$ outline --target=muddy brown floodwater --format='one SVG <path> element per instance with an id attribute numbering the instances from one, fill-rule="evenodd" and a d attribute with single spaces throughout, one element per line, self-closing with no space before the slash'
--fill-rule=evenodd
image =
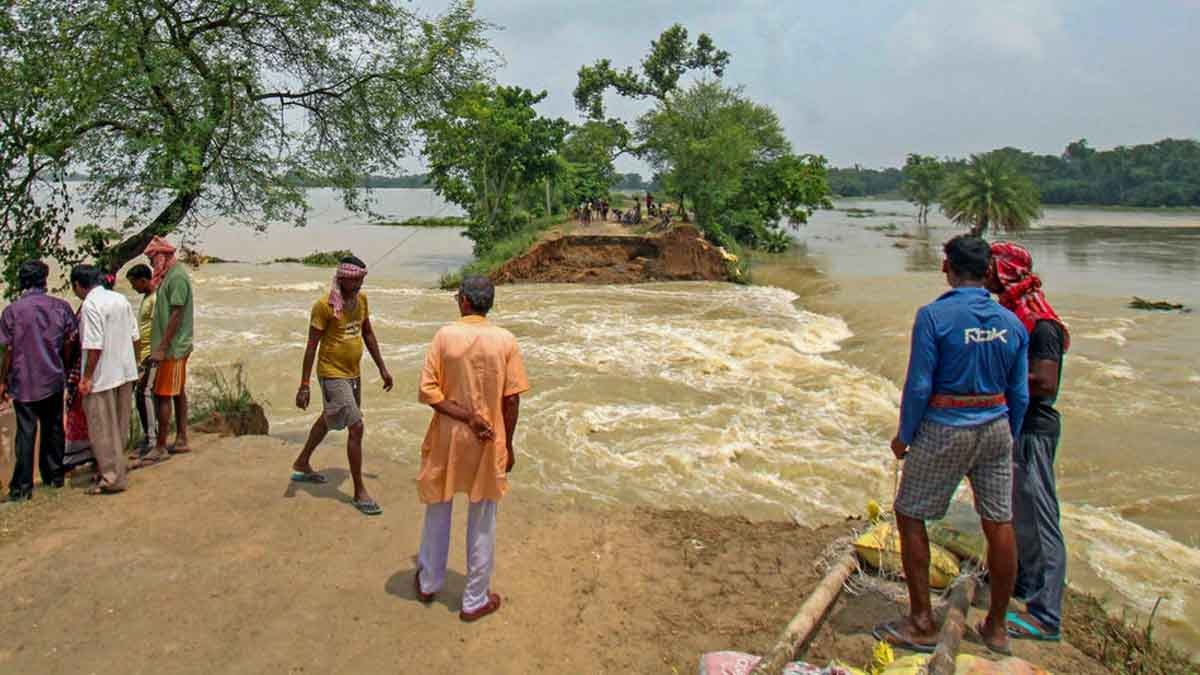
<path id="1" fill-rule="evenodd" d="M 863 219 L 841 211 L 823 212 L 796 234 L 802 244 L 794 253 L 755 262 L 753 287 L 704 282 L 624 286 L 525 285 L 501 287 L 493 319 L 518 335 L 535 387 L 525 402 L 517 444 L 524 464 L 521 488 L 596 502 L 694 509 L 761 519 L 793 519 L 816 527 L 861 512 L 869 498 L 891 499 L 894 469 L 886 443 L 894 431 L 912 314 L 942 291 L 940 243 L 954 233 L 943 221 L 918 229 L 906 203 L 871 202 L 839 205 L 875 209 Z M 1073 336 L 1060 399 L 1065 425 L 1058 463 L 1072 584 L 1146 613 L 1163 596 L 1159 617 L 1174 637 L 1199 647 L 1200 597 L 1200 343 L 1196 314 L 1138 312 L 1125 307 L 1132 295 L 1200 306 L 1200 214 L 1049 209 L 1041 227 L 1018 238 L 1031 248 L 1051 300 L 1070 324 Z M 206 266 L 195 272 L 197 304 L 195 369 L 245 363 L 250 386 L 267 407 L 274 434 L 299 443 L 311 418 L 292 407 L 310 305 L 328 289 L 329 271 L 293 265 L 259 265 L 264 260 L 336 248 L 352 249 L 371 266 L 366 288 L 385 357 L 400 386 L 384 395 L 372 367 L 364 367 L 369 454 L 415 467 L 429 411 L 416 402 L 417 373 L 426 344 L 439 326 L 455 317 L 451 294 L 434 288 L 438 276 L 470 260 L 470 244 L 454 230 L 373 227 L 342 210 L 328 192 L 314 191 L 309 227 L 271 229 L 266 237 L 220 223 L 191 235 L 205 253 L 247 262 Z M 392 217 L 454 213 L 426 190 L 380 190 L 378 210 Z"/>

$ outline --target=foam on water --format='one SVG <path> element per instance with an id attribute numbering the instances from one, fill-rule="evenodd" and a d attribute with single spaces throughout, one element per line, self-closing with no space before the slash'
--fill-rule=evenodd
<path id="1" fill-rule="evenodd" d="M 1125 603 L 1144 613 L 1150 612 L 1158 598 L 1164 598 L 1157 615 L 1171 623 L 1174 629 L 1184 632 L 1194 641 L 1200 634 L 1194 627 L 1187 625 L 1189 608 L 1195 608 L 1200 602 L 1200 550 L 1178 542 L 1168 536 L 1133 523 L 1110 510 L 1089 506 L 1066 506 L 1063 511 L 1064 526 L 1073 565 L 1083 567 L 1100 579 Z"/>
<path id="2" fill-rule="evenodd" d="M 840 344 L 853 335 L 844 320 L 797 308 L 797 295 L 781 289 L 710 284 L 657 284 L 633 287 L 511 286 L 499 288 L 494 321 L 517 334 L 534 387 L 523 404 L 516 487 L 608 502 L 686 508 L 820 524 L 860 513 L 868 499 L 891 498 L 893 461 L 886 444 L 895 429 L 900 393 L 890 379 L 840 360 Z M 311 303 L 327 288 L 326 282 L 284 283 L 271 276 L 264 287 L 238 277 L 214 277 L 198 283 L 197 364 L 246 362 L 252 388 L 269 404 L 273 432 L 301 439 L 315 412 L 299 413 L 292 403 Z M 1072 581 L 1111 592 L 1147 611 L 1159 595 L 1170 594 L 1159 613 L 1178 627 L 1200 602 L 1200 552 L 1122 517 L 1121 503 L 1105 507 L 1065 505 L 1063 526 L 1071 540 Z M 454 306 L 445 290 L 369 285 L 373 323 L 398 388 L 383 396 L 369 359 L 363 362 L 369 452 L 415 466 L 430 411 L 415 400 L 414 388 L 426 347 L 438 327 L 454 318 Z M 1111 415 L 1112 388 L 1141 379 L 1133 322 L 1071 317 L 1082 343 L 1067 362 L 1072 382 L 1066 400 L 1090 402 L 1072 409 L 1067 421 L 1082 425 L 1092 416 Z M 1120 414 L 1173 411 L 1176 424 L 1196 425 L 1187 401 L 1146 386 L 1137 398 L 1120 401 Z M 1139 503 L 1144 491 L 1123 502 L 1132 517 L 1197 503 L 1186 495 L 1177 504 Z M 1091 480 L 1095 473 L 1080 464 L 1086 455 L 1064 456 L 1064 482 Z M 1179 380 L 1200 381 L 1193 365 L 1179 371 Z M 1094 479 L 1116 484 L 1121 476 Z"/>

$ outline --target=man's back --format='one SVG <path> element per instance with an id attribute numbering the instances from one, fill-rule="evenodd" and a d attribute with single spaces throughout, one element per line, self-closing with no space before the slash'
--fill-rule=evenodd
<path id="1" fill-rule="evenodd" d="M 62 357 L 63 345 L 67 334 L 75 325 L 74 313 L 67 302 L 47 294 L 44 289 L 32 289 L 5 309 L 0 317 L 0 342 L 12 351 L 11 388 L 8 393 L 18 402 L 36 402 L 56 393 L 65 387 L 65 375 Z"/>
<path id="2" fill-rule="evenodd" d="M 102 392 L 136 380 L 138 375 L 136 358 L 133 349 L 133 343 L 139 334 L 137 319 L 131 306 L 125 296 L 98 286 L 88 294 L 81 309 L 81 337 L 83 350 L 102 350 L 95 370 L 93 391 Z"/>
<path id="3" fill-rule="evenodd" d="M 984 288 L 964 287 L 954 289 L 919 310 L 914 325 L 912 352 L 901 423 L 905 431 L 914 433 L 922 419 L 950 426 L 968 426 L 984 423 L 1000 417 L 1014 408 L 1018 416 L 1013 431 L 1017 431 L 1027 404 L 1028 394 L 1017 392 L 1027 367 L 1026 360 L 1028 335 L 1014 314 L 995 303 Z M 955 407 L 932 407 L 927 404 L 933 395 L 1006 395 L 1008 402 L 985 406 Z"/>
<path id="4" fill-rule="evenodd" d="M 467 317 L 440 329 L 434 343 L 441 360 L 440 386 L 478 398 L 477 403 L 486 408 L 498 410 L 500 399 L 516 385 L 527 386 L 523 382 L 514 382 L 517 363 L 521 358 L 515 338 L 510 332 L 479 317 Z M 522 366 L 519 380 L 524 379 Z"/>

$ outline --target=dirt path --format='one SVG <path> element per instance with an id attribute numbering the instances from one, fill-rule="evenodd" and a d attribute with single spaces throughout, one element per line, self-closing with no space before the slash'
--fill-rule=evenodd
<path id="1" fill-rule="evenodd" d="M 448 586 L 430 608 L 414 600 L 411 584 L 421 518 L 408 466 L 368 458 L 369 487 L 386 510 L 381 518 L 365 518 L 351 507 L 343 455 L 332 445 L 317 456 L 332 479 L 327 486 L 297 486 L 287 482 L 288 467 L 296 448 L 270 438 L 227 440 L 199 437 L 196 452 L 132 475 L 130 491 L 111 497 L 84 497 L 79 488 L 39 493 L 32 503 L 0 507 L 0 627 L 0 672 L 33 673 L 229 672 L 614 673 L 693 672 L 702 651 L 763 649 L 818 577 L 812 561 L 843 529 L 806 530 L 790 524 L 753 524 L 743 519 L 616 508 L 595 509 L 531 495 L 518 486 L 502 506 L 495 590 L 506 599 L 502 611 L 474 625 L 460 623 L 457 613 L 465 566 L 462 546 L 465 509 L 458 509 Z"/>

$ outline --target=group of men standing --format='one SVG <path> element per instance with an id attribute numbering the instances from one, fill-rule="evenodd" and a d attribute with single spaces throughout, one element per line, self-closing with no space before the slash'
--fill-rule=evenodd
<path id="1" fill-rule="evenodd" d="M 896 458 L 904 461 L 904 471 L 894 505 L 911 608 L 907 618 L 875 627 L 875 637 L 915 651 L 933 652 L 938 636 L 929 596 L 929 540 L 924 521 L 943 518 L 963 477 L 969 479 L 988 546 L 987 561 L 991 598 L 987 619 L 975 628 L 984 644 L 995 653 L 1010 654 L 1009 638 L 1060 641 L 1061 609 L 1066 567 L 1066 551 L 1061 530 L 1053 464 L 1060 433 L 1060 417 L 1055 408 L 1064 355 L 1070 344 L 1068 328 L 1046 300 L 1029 251 L 1008 241 L 989 244 L 980 237 L 960 236 L 945 244 L 943 269 L 951 290 L 917 312 L 912 333 L 912 346 L 901 408 L 899 431 L 891 445 Z M 1024 611 L 1008 611 L 1013 594 L 1026 601 Z"/>
<path id="2" fill-rule="evenodd" d="M 454 297 L 461 319 L 438 330 L 426 354 L 418 385 L 419 400 L 434 410 L 421 449 L 421 464 L 417 479 L 419 497 L 426 508 L 418 565 L 413 582 L 415 596 L 424 603 L 431 603 L 444 584 L 447 569 L 453 500 L 457 494 L 467 494 L 469 501 L 467 537 L 468 580 L 462 600 L 460 618 L 469 623 L 499 610 L 502 598 L 491 590 L 498 503 L 508 490 L 508 474 L 515 465 L 514 434 L 518 420 L 520 395 L 530 389 L 519 349 L 512 333 L 489 322 L 487 316 L 494 303 L 495 287 L 485 276 L 467 276 Z M 302 411 L 311 403 L 311 375 L 315 364 L 324 411 L 313 423 L 306 443 L 292 465 L 292 482 L 324 484 L 328 477 L 312 468 L 312 455 L 330 430 L 348 430 L 347 456 L 354 487 L 353 505 L 366 516 L 378 516 L 384 511 L 368 493 L 362 479 L 362 443 L 365 430 L 362 401 L 360 362 L 365 348 L 378 368 L 384 391 L 390 391 L 395 383 L 384 362 L 372 324 L 367 294 L 362 291 L 368 268 L 360 258 L 349 256 L 340 260 L 328 295 L 317 299 L 310 311 L 308 338 L 295 403 Z"/>
<path id="3" fill-rule="evenodd" d="M 969 478 L 987 542 L 992 606 L 977 631 L 990 650 L 1009 654 L 1009 637 L 1058 641 L 1066 561 L 1052 467 L 1061 426 L 1054 405 L 1070 336 L 1066 327 L 1044 297 L 1028 251 L 1015 244 L 962 235 L 945 244 L 943 270 L 952 289 L 917 313 L 894 453 L 906 466 L 894 504 L 910 601 L 909 617 L 876 627 L 876 637 L 916 651 L 932 651 L 938 637 L 929 597 L 929 542 L 924 521 L 943 518 L 962 478 Z M 133 467 L 155 463 L 168 456 L 166 421 L 174 411 L 177 422 L 176 452 L 187 452 L 186 366 L 192 347 L 192 287 L 170 244 L 158 237 L 145 249 L 153 267 L 135 266 L 128 278 L 144 299 L 137 317 L 125 297 L 104 287 L 102 273 L 92 266 L 77 266 L 69 275 L 75 295 L 84 302 L 78 314 L 46 292 L 47 266 L 32 260 L 20 268 L 21 297 L 0 315 L 0 396 L 12 396 L 18 416 L 17 461 L 9 498 L 26 499 L 32 493 L 34 436 L 41 427 L 41 474 L 46 485 L 62 486 L 64 392 L 82 403 L 99 479 L 91 493 L 119 492 L 127 487 L 123 451 L 135 396 L 146 437 Z M 418 385 L 420 401 L 434 409 L 421 449 L 418 495 L 427 508 L 413 585 L 416 598 L 430 603 L 446 579 L 453 498 L 465 493 L 470 501 L 467 534 L 468 577 L 460 618 L 472 622 L 499 609 L 501 600 L 491 589 L 497 508 L 515 463 L 514 437 L 522 394 L 530 387 L 514 335 L 488 322 L 496 291 L 487 277 L 465 277 L 454 299 L 461 318 L 437 331 L 427 352 Z M 314 452 L 330 430 L 348 429 L 347 452 L 354 487 L 353 505 L 367 516 L 383 513 L 362 482 L 363 418 L 360 363 L 365 347 L 377 367 L 386 392 L 395 385 L 378 346 L 363 285 L 368 269 L 352 255 L 339 261 L 329 293 L 312 304 L 296 406 L 309 407 L 313 365 L 324 406 L 292 468 L 292 482 L 321 484 L 328 480 L 310 464 Z M 76 380 L 69 365 L 76 332 L 80 353 Z M 1024 612 L 1007 611 L 1013 592 L 1027 600 Z"/>
<path id="4" fill-rule="evenodd" d="M 68 275 L 73 293 L 82 303 L 77 312 L 65 301 L 47 294 L 48 265 L 37 259 L 22 263 L 18 276 L 20 297 L 0 314 L 0 400 L 11 397 L 17 419 L 16 460 L 9 488 L 10 501 L 31 499 L 34 486 L 33 456 L 38 435 L 38 462 L 44 486 L 63 487 L 67 469 L 90 458 L 96 463 L 95 483 L 88 494 L 114 494 L 128 488 L 127 470 L 161 461 L 171 453 L 187 452 L 186 364 L 192 348 L 192 287 L 184 267 L 177 264 L 174 247 L 156 236 L 144 251 L 152 264 L 132 267 L 127 278 L 144 299 L 137 314 L 125 296 L 112 290 L 114 278 L 93 265 L 76 265 Z M 127 464 L 125 456 L 135 398 L 145 437 Z M 173 406 L 176 418 L 176 444 L 168 449 L 166 423 L 155 426 L 155 420 L 169 420 Z"/>

